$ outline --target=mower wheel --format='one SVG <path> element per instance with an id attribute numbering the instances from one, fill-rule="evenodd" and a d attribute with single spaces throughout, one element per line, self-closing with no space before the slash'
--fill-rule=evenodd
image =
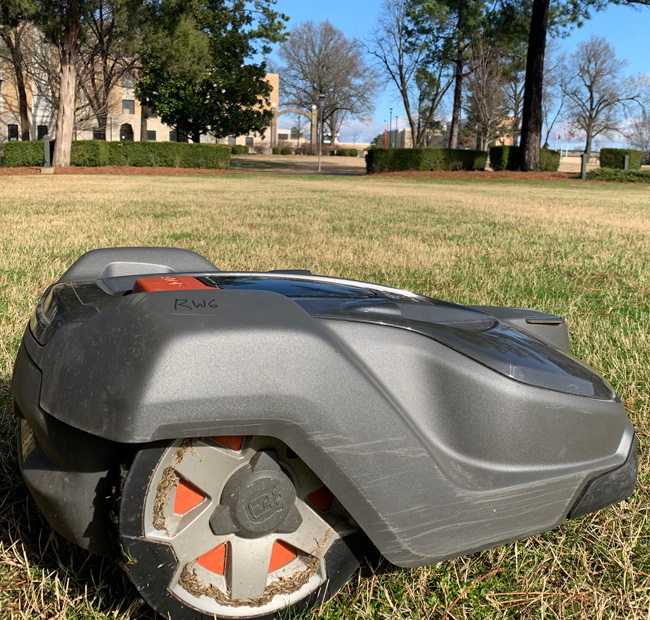
<path id="1" fill-rule="evenodd" d="M 345 584 L 358 566 L 364 538 L 357 525 L 313 472 L 285 444 L 273 438 L 225 436 L 168 442 L 147 446 L 138 452 L 129 470 L 123 489 L 119 518 L 119 529 L 129 577 L 148 604 L 165 618 L 183 620 L 252 618 L 270 620 L 279 616 L 286 618 L 310 606 L 331 598 Z"/>

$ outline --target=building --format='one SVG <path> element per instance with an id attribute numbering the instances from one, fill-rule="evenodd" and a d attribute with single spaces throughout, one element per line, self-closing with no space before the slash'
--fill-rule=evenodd
<path id="1" fill-rule="evenodd" d="M 133 76 L 127 74 L 110 95 L 107 123 L 105 132 L 100 131 L 98 123 L 89 106 L 79 105 L 80 111 L 75 122 L 74 140 L 100 140 L 117 141 L 121 140 L 140 141 L 142 128 L 146 127 L 147 141 L 177 141 L 177 135 L 174 128 L 164 124 L 153 110 L 143 110 L 135 94 Z M 27 102 L 31 140 L 41 140 L 46 134 L 54 138 L 56 131 L 56 118 L 51 103 L 51 90 L 46 78 L 37 79 L 33 71 L 26 84 Z M 2 54 L 0 58 L 0 142 L 21 140 L 21 127 L 18 90 L 12 65 Z M 218 141 L 222 143 L 246 145 L 250 147 L 270 145 L 277 130 L 277 114 L 273 114 L 275 127 L 270 127 L 264 133 L 230 137 Z M 270 101 L 274 110 L 278 109 L 279 75 L 267 74 L 267 80 L 272 86 Z M 201 142 L 216 142 L 209 136 L 202 136 Z M 142 118 L 142 112 L 146 112 L 146 124 Z"/>

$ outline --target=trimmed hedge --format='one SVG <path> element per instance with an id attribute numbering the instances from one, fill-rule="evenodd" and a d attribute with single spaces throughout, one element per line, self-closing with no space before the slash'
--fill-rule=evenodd
<path id="1" fill-rule="evenodd" d="M 71 165 L 95 167 L 100 166 L 153 166 L 195 168 L 228 169 L 230 164 L 230 147 L 210 144 L 196 144 L 169 142 L 110 142 L 98 141 L 73 141 L 71 148 Z M 4 144 L 5 165 L 9 167 L 28 166 L 41 166 L 43 162 L 43 141 L 9 142 Z"/>
<path id="2" fill-rule="evenodd" d="M 111 163 L 111 156 L 110 152 L 112 143 L 101 140 L 95 140 L 91 141 L 87 140 L 85 141 L 73 141 L 71 149 L 71 165 L 75 166 L 94 167 L 113 165 L 119 165 Z"/>
<path id="3" fill-rule="evenodd" d="M 600 168 L 618 169 L 623 170 L 624 168 L 624 160 L 626 155 L 629 156 L 629 170 L 641 170 L 642 159 L 643 155 L 641 151 L 630 149 L 606 148 L 602 148 L 600 151 Z"/>
<path id="4" fill-rule="evenodd" d="M 350 157 L 357 157 L 358 155 L 358 150 L 353 148 L 349 149 L 350 148 L 343 148 L 341 149 L 337 149 L 336 154 L 337 156 Z"/>
<path id="5" fill-rule="evenodd" d="M 489 151 L 491 168 L 496 171 L 511 170 L 519 170 L 521 167 L 521 148 L 512 146 L 503 145 L 491 147 Z"/>
<path id="6" fill-rule="evenodd" d="M 249 147 L 244 145 L 233 145 L 231 149 L 231 154 L 239 155 L 244 154 L 249 154 Z"/>
<path id="7" fill-rule="evenodd" d="M 7 167 L 17 167 L 40 166 L 44 165 L 44 143 L 41 141 L 12 141 L 10 142 L 4 142 L 3 146 L 4 158 L 4 165 Z M 51 149 L 53 152 L 53 142 L 50 142 Z"/>
<path id="8" fill-rule="evenodd" d="M 548 149 L 541 149 L 540 154 L 540 160 L 541 170 L 545 172 L 557 172 L 559 168 L 561 156 L 560 152 Z"/>
<path id="9" fill-rule="evenodd" d="M 447 170 L 484 170 L 487 163 L 488 152 L 470 150 L 448 149 L 442 148 L 438 149 L 428 148 L 402 149 L 393 148 L 389 149 L 370 149 L 366 156 L 366 167 L 368 173 L 374 173 L 411 170 L 420 171 Z"/>
<path id="10" fill-rule="evenodd" d="M 283 155 L 292 155 L 293 153 L 293 152 L 292 148 L 288 147 L 283 147 L 282 149 L 281 147 L 280 154 Z"/>
<path id="11" fill-rule="evenodd" d="M 280 155 L 282 150 L 282 148 L 280 147 L 273 147 L 272 150 L 272 154 L 276 155 Z"/>
<path id="12" fill-rule="evenodd" d="M 109 157 L 108 165 L 153 166 L 193 168 L 228 169 L 230 164 L 230 154 L 231 147 L 226 145 L 182 143 L 174 142 L 140 142 L 123 141 L 119 142 L 107 142 Z"/>
<path id="13" fill-rule="evenodd" d="M 605 168 L 598 168 L 587 172 L 586 180 L 599 181 L 621 182 L 632 183 L 650 183 L 650 171 L 630 170 L 627 171 L 619 169 Z"/>
<path id="14" fill-rule="evenodd" d="M 496 171 L 509 170 L 520 170 L 522 166 L 522 161 L 523 153 L 521 147 L 504 145 L 490 148 L 490 161 L 492 169 Z M 541 170 L 547 172 L 555 172 L 559 169 L 560 159 L 560 152 L 541 148 L 540 155 L 540 160 Z"/>

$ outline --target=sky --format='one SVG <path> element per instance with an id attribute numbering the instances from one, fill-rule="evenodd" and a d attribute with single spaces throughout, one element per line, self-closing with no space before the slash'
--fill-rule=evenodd
<path id="1" fill-rule="evenodd" d="M 610 5 L 605 11 L 593 14 L 582 28 L 575 28 L 568 37 L 560 40 L 560 44 L 569 52 L 575 50 L 577 44 L 593 35 L 604 36 L 616 51 L 617 57 L 628 61 L 627 73 L 634 75 L 650 73 L 650 8 L 644 7 L 639 9 Z M 294 25 L 307 20 L 318 22 L 328 20 L 348 37 L 363 38 L 375 22 L 380 12 L 381 0 L 323 0 L 318 2 L 301 0 L 277 0 L 276 9 L 290 16 L 289 29 Z M 390 116 L 390 108 L 393 108 L 393 128 L 397 117 L 399 127 L 405 127 L 407 123 L 398 119 L 404 112 L 399 95 L 388 85 L 380 91 L 371 119 L 366 124 L 355 120 L 341 130 L 341 141 L 369 142 L 386 127 Z M 290 127 L 291 123 L 282 123 L 284 117 L 280 119 L 281 126 Z"/>

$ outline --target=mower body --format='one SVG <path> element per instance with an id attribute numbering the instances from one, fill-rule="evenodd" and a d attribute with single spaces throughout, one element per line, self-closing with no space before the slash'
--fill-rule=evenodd
<path id="1" fill-rule="evenodd" d="M 84 254 L 43 296 L 23 336 L 13 378 L 14 409 L 21 420 L 19 459 L 25 482 L 54 529 L 87 550 L 109 555 L 114 552 L 121 486 L 134 454 L 148 444 L 182 438 L 260 434 L 280 439 L 313 469 L 388 561 L 403 567 L 426 565 L 552 529 L 567 520 L 622 500 L 632 492 L 636 478 L 636 436 L 619 398 L 601 376 L 571 355 L 566 324 L 559 317 L 526 309 L 460 306 L 388 287 L 291 271 L 263 273 L 222 271 L 193 252 L 155 248 L 117 248 Z"/>

